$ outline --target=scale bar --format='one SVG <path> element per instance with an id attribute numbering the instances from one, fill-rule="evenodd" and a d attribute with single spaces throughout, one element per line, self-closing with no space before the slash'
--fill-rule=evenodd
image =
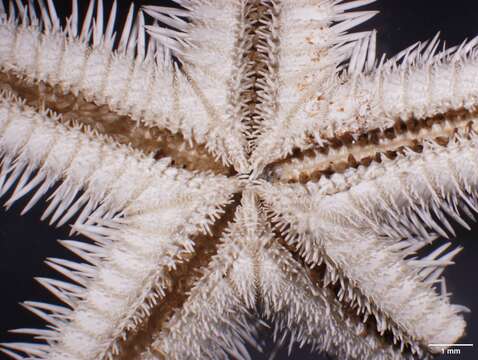
<path id="1" fill-rule="evenodd" d="M 462 344 L 430 344 L 427 346 L 432 347 L 472 347 L 475 345 L 471 343 L 464 343 Z"/>

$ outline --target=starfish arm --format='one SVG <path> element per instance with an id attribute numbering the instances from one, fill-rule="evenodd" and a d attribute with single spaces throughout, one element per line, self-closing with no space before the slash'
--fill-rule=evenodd
<path id="1" fill-rule="evenodd" d="M 63 224 L 81 210 L 77 223 L 82 223 L 101 204 L 101 212 L 113 214 L 134 199 L 134 193 L 139 191 L 144 181 L 139 181 L 137 174 L 152 167 L 153 160 L 125 146 L 118 146 L 108 139 L 96 139 L 93 132 L 83 131 L 78 127 L 69 127 L 59 122 L 57 116 L 50 111 L 38 112 L 10 93 L 2 93 L 0 99 L 0 118 L 1 126 L 0 145 L 2 154 L 1 183 L 1 195 L 5 194 L 16 185 L 10 199 L 6 202 L 7 206 L 36 189 L 35 194 L 22 212 L 27 211 L 58 182 L 63 182 L 53 195 L 43 218 L 51 217 L 51 223 Z M 167 160 L 156 165 L 157 171 L 165 171 L 169 164 Z M 126 192 L 120 190 L 119 185 L 128 184 Z M 80 198 L 76 197 L 82 189 L 85 193 Z"/>
<path id="2" fill-rule="evenodd" d="M 194 1 L 176 0 L 184 9 L 158 6 L 144 6 L 145 12 L 164 24 L 169 25 L 172 29 L 159 26 L 148 27 L 149 34 L 167 47 L 181 62 L 181 72 L 188 80 L 189 84 L 197 96 L 195 100 L 197 104 L 190 104 L 189 109 L 201 109 L 194 118 L 193 129 L 195 137 L 207 143 L 208 149 L 228 163 L 232 162 L 237 169 L 247 171 L 246 149 L 247 145 L 245 134 L 247 130 L 245 121 L 247 114 L 248 89 L 251 81 L 250 77 L 249 60 L 246 56 L 251 44 L 248 34 L 252 23 L 248 16 L 252 6 L 246 1 L 234 1 L 224 0 L 211 2 L 206 0 Z"/>
<path id="3" fill-rule="evenodd" d="M 478 90 L 478 62 L 476 53 L 478 38 L 447 50 L 437 53 L 437 49 L 440 44 L 437 36 L 429 42 L 416 44 L 410 47 L 366 75 L 359 73 L 355 74 L 335 88 L 327 98 L 311 100 L 308 105 L 311 110 L 311 119 L 315 125 L 313 136 L 325 142 L 334 136 L 339 138 L 348 133 L 356 139 L 362 134 L 377 130 L 381 132 L 397 127 L 397 122 L 413 122 L 419 128 L 438 117 L 452 118 L 458 112 L 474 112 L 477 106 Z"/>
<path id="4" fill-rule="evenodd" d="M 62 29 L 53 6 L 40 5 L 43 17 L 38 19 L 31 1 L 28 6 L 17 3 L 19 14 L 26 12 L 29 16 L 16 16 L 14 11 L 8 15 L 4 13 L 0 18 L 0 73 L 8 86 L 23 96 L 32 94 L 24 94 L 37 84 L 52 87 L 51 102 L 46 105 L 66 108 L 67 97 L 81 97 L 88 101 L 98 114 L 106 107 L 110 110 L 127 118 L 138 125 L 153 129 L 153 135 L 160 129 L 191 144 L 202 144 L 211 141 L 207 148 L 224 162 L 230 164 L 233 156 L 219 156 L 210 136 L 205 136 L 213 127 L 207 119 L 207 109 L 200 99 L 190 79 L 174 65 L 167 49 L 145 36 L 143 12 L 139 12 L 134 20 L 134 6 L 131 7 L 119 41 L 112 29 L 116 16 L 116 5 L 111 10 L 108 23 L 103 26 L 103 1 L 99 0 L 95 11 L 95 1 L 90 1 L 87 14 L 82 25 L 78 24 L 78 4 L 73 0 L 73 13 Z M 116 124 L 117 129 L 124 125 Z M 23 87 L 18 86 L 19 79 Z"/>
<path id="5" fill-rule="evenodd" d="M 264 316 L 273 322 L 273 331 L 276 341 L 285 342 L 286 336 L 290 336 L 290 344 L 297 343 L 310 345 L 312 349 L 319 349 L 341 359 L 405 359 L 399 348 L 386 343 L 382 341 L 376 331 L 347 305 L 339 302 L 333 288 L 323 285 L 319 268 L 308 270 L 285 248 L 275 241 L 261 254 L 259 281 L 261 289 Z"/>
<path id="6" fill-rule="evenodd" d="M 355 216 L 353 201 L 345 203 L 340 201 L 341 197 L 363 200 L 360 185 L 345 192 L 341 195 L 321 195 L 311 194 L 301 186 L 293 185 L 283 185 L 276 188 L 269 184 L 268 189 L 260 192 L 271 210 L 271 219 L 282 232 L 288 244 L 296 249 L 307 264 L 314 266 L 325 264 L 325 285 L 338 286 L 337 298 L 352 305 L 351 306 L 366 319 L 371 316 L 378 332 L 382 335 L 389 331 L 401 347 L 419 353 L 430 351 L 427 346 L 431 343 L 452 343 L 458 340 L 464 333 L 465 322 L 460 314 L 461 307 L 449 304 L 448 297 L 438 295 L 432 287 L 435 277 L 427 278 L 428 270 L 438 270 L 449 264 L 456 251 L 438 258 L 443 249 L 421 260 L 407 258 L 413 252 L 403 244 L 397 245 L 403 238 L 389 238 L 385 229 L 380 235 L 374 231 L 379 225 L 372 227 L 365 217 Z M 417 245 L 412 238 L 407 238 L 413 245 Z M 419 245 L 424 246 L 424 240 Z M 355 197 L 349 196 L 353 192 Z"/>
<path id="7" fill-rule="evenodd" d="M 258 74 L 257 81 L 258 104 L 256 110 L 258 121 L 253 134 L 255 151 L 251 161 L 257 166 L 282 157 L 291 152 L 293 147 L 306 141 L 303 135 L 305 129 L 310 129 L 310 117 L 303 109 L 307 103 L 327 93 L 336 76 L 341 64 L 352 56 L 353 50 L 362 39 L 369 37 L 370 32 L 348 33 L 350 29 L 364 22 L 377 13 L 373 11 L 350 11 L 373 2 L 373 1 L 330 2 L 324 1 L 283 1 L 272 4 L 261 20 L 267 30 L 259 33 L 259 43 L 258 52 L 262 59 L 264 69 Z"/>

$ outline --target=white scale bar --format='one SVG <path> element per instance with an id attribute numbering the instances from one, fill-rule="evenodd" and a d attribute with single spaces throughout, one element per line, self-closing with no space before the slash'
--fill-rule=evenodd
<path id="1" fill-rule="evenodd" d="M 427 346 L 432 347 L 472 347 L 475 345 L 473 344 L 430 344 Z"/>

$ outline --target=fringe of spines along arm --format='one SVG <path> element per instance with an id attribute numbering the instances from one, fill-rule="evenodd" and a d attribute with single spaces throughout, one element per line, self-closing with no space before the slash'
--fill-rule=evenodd
<path id="1" fill-rule="evenodd" d="M 353 1 L 345 3 L 341 1 L 326 1 L 314 3 L 307 1 L 288 1 L 275 2 L 269 22 L 272 30 L 268 35 L 265 48 L 268 55 L 268 60 L 271 70 L 264 77 L 263 99 L 259 106 L 260 123 L 256 125 L 254 145 L 256 149 L 250 161 L 259 167 L 290 152 L 296 143 L 304 141 L 303 129 L 311 120 L 302 116 L 302 109 L 311 96 L 317 99 L 317 95 L 329 91 L 331 81 L 340 69 L 340 64 L 348 60 L 352 55 L 353 50 L 362 39 L 370 36 L 370 32 L 348 33 L 350 29 L 364 22 L 377 13 L 372 11 L 350 11 L 375 1 Z M 271 143 L 271 139 L 282 139 Z M 280 47 L 274 45 L 280 41 Z M 275 48 L 280 48 L 280 54 Z M 283 137 L 287 132 L 287 138 Z"/>
<path id="2" fill-rule="evenodd" d="M 79 213 L 76 224 L 82 224 L 95 212 L 97 218 L 105 218 L 107 213 L 111 216 L 127 205 L 145 181 L 137 178 L 137 173 L 154 172 L 159 174 L 165 171 L 170 163 L 168 159 L 157 162 L 126 146 L 117 146 L 108 139 L 91 135 L 74 126 L 70 127 L 58 122 L 54 113 L 47 111 L 39 114 L 24 104 L 21 100 L 3 91 L 0 95 L 0 145 L 2 160 L 0 183 L 0 195 L 6 194 L 9 190 L 14 189 L 6 203 L 10 207 L 15 201 L 28 194 L 34 194 L 23 210 L 23 214 L 30 209 L 58 182 L 62 182 L 50 198 L 50 203 L 42 218 L 50 217 L 52 223 L 56 222 L 60 225 L 71 220 L 74 215 Z M 130 193 L 120 189 L 122 182 L 134 181 L 139 187 Z M 108 194 L 107 198 L 100 201 L 104 194 Z M 78 196 L 81 190 L 84 195 Z M 84 159 L 90 160 L 85 164 Z"/>
<path id="3" fill-rule="evenodd" d="M 319 142 L 326 142 L 328 138 L 348 133 L 354 137 L 371 130 L 391 128 L 397 120 L 415 119 L 419 122 L 438 115 L 445 115 L 450 112 L 463 110 L 469 112 L 476 110 L 473 105 L 478 95 L 477 48 L 478 38 L 441 52 L 436 52 L 440 44 L 438 35 L 429 42 L 415 44 L 387 62 L 381 61 L 369 74 L 355 73 L 347 81 L 339 80 L 336 89 L 319 101 L 312 99 L 307 105 L 311 110 L 308 115 L 314 125 L 308 131 Z M 327 123 L 316 120 L 324 116 L 328 119 Z"/>
<path id="4" fill-rule="evenodd" d="M 146 353 L 153 351 L 161 353 L 169 359 L 202 358 L 229 359 L 231 356 L 236 359 L 250 360 L 251 358 L 245 345 L 248 341 L 254 348 L 258 346 L 255 339 L 257 335 L 251 316 L 253 310 L 248 303 L 248 299 L 254 299 L 255 290 L 252 261 L 241 247 L 226 240 L 222 241 L 216 258 L 212 260 L 201 279 L 196 282 L 185 305 L 171 317 L 162 331 L 154 334 L 150 348 Z M 217 313 L 222 315 L 217 319 Z"/>
<path id="5" fill-rule="evenodd" d="M 235 189 L 235 181 L 210 175 L 194 176 L 186 171 L 168 167 L 169 160 L 155 161 L 125 146 L 114 145 L 106 139 L 93 137 L 79 129 L 71 128 L 59 123 L 51 112 L 37 114 L 11 95 L 2 93 L 0 104 L 0 149 L 3 158 L 0 176 L 2 194 L 13 188 L 8 205 L 30 193 L 34 194 L 27 206 L 27 210 L 56 183 L 60 182 L 50 200 L 46 213 L 61 223 L 67 222 L 79 213 L 73 229 L 93 240 L 94 244 L 64 240 L 62 244 L 90 264 L 55 261 L 48 262 L 76 284 L 50 279 L 38 279 L 42 284 L 69 307 L 65 308 L 42 303 L 26 302 L 25 306 L 50 324 L 53 330 L 47 333 L 43 330 L 22 331 L 41 336 L 48 334 L 49 345 L 29 343 L 3 344 L 3 351 L 10 354 L 14 351 L 23 352 L 37 359 L 53 359 L 76 358 L 78 347 L 90 358 L 100 358 L 116 351 L 117 341 L 137 326 L 166 289 L 167 269 L 184 254 L 194 252 L 194 246 L 189 237 L 199 232 L 207 232 L 210 223 L 216 220 Z M 180 226 L 183 230 L 178 238 L 171 236 Z M 51 174 L 64 174 L 58 178 Z"/>
<path id="6" fill-rule="evenodd" d="M 260 254 L 261 262 L 258 281 L 263 292 L 263 310 L 265 319 L 272 321 L 272 332 L 275 342 L 281 339 L 284 347 L 287 340 L 289 344 L 288 349 L 290 355 L 294 343 L 302 346 L 306 344 L 311 347 L 312 351 L 320 349 L 341 359 L 366 359 L 375 360 L 392 359 L 397 360 L 408 359 L 408 356 L 400 352 L 400 349 L 389 344 L 383 344 L 382 340 L 372 332 L 368 333 L 366 329 L 366 324 L 362 323 L 360 317 L 347 319 L 350 315 L 335 298 L 334 292 L 327 288 L 322 288 L 320 284 L 315 283 L 307 272 L 297 262 L 288 251 L 277 243 L 273 243 Z"/>
<path id="7" fill-rule="evenodd" d="M 63 91 L 81 95 L 100 105 L 108 105 L 111 110 L 126 115 L 147 125 L 168 129 L 174 133 L 180 132 L 187 141 L 203 144 L 208 142 L 208 149 L 226 164 L 231 164 L 242 156 L 235 150 L 220 149 L 221 143 L 210 142 L 218 131 L 214 126 L 221 126 L 211 116 L 211 111 L 197 93 L 197 89 L 187 76 L 174 65 L 171 55 L 174 51 L 169 41 L 155 41 L 146 35 L 144 15 L 141 11 L 135 15 L 135 7 L 131 6 L 119 39 L 114 27 L 117 7 L 115 2 L 105 24 L 103 0 L 90 0 L 87 12 L 83 21 L 79 20 L 77 0 L 72 0 L 73 13 L 62 29 L 52 1 L 38 3 L 40 14 L 35 13 L 33 2 L 10 2 L 8 14 L 4 10 L 0 17 L 0 69 L 35 82 L 43 81 L 53 86 L 60 86 Z M 171 40 L 177 34 L 171 31 Z M 31 57 L 24 54 L 36 54 Z"/>
<path id="8" fill-rule="evenodd" d="M 169 25 L 172 29 L 159 26 L 148 26 L 148 33 L 161 43 L 167 42 L 181 63 L 181 70 L 188 79 L 206 111 L 199 117 L 195 114 L 198 129 L 193 131 L 201 131 L 199 124 L 204 123 L 208 124 L 210 133 L 206 134 L 208 147 L 215 154 L 230 154 L 235 167 L 246 173 L 248 166 L 244 150 L 247 146 L 246 138 L 247 126 L 244 121 L 247 116 L 247 103 L 240 97 L 250 86 L 248 67 L 250 59 L 246 56 L 250 46 L 250 38 L 247 33 L 251 25 L 247 20 L 247 13 L 251 8 L 251 1 L 239 1 L 221 0 L 215 1 L 200 0 L 196 1 L 175 1 L 184 8 L 180 9 L 158 6 L 145 6 L 144 11 L 159 22 Z"/>
<path id="9" fill-rule="evenodd" d="M 164 328 L 154 332 L 146 354 L 153 352 L 161 353 L 169 359 L 202 358 L 228 359 L 230 357 L 246 360 L 251 360 L 245 342 L 256 348 L 261 348 L 255 339 L 257 335 L 256 324 L 252 320 L 257 298 L 257 286 L 255 280 L 255 268 L 254 255 L 263 242 L 259 242 L 254 231 L 257 225 L 258 212 L 255 204 L 256 200 L 250 191 L 244 190 L 241 203 L 236 209 L 233 219 L 225 229 L 219 243 L 217 254 L 213 256 L 207 267 L 189 292 L 189 296 L 182 308 L 173 314 Z M 148 354 L 140 359 L 148 360 Z M 217 313 L 222 315 L 217 319 Z"/>

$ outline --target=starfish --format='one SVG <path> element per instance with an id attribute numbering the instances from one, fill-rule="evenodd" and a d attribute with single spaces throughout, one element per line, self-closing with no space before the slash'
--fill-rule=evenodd
<path id="1" fill-rule="evenodd" d="M 58 17 L 53 1 L 18 1 L 0 5 L 0 195 L 8 194 L 7 207 L 29 194 L 25 213 L 46 195 L 50 196 L 43 217 L 55 226 L 70 225 L 72 237 L 81 234 L 89 240 L 64 240 L 60 242 L 82 260 L 47 259 L 47 263 L 66 279 L 37 279 L 64 304 L 60 305 L 29 301 L 23 305 L 48 323 L 46 329 L 19 329 L 15 332 L 34 336 L 38 343 L 2 343 L 1 351 L 15 359 L 202 359 L 249 358 L 246 343 L 260 348 L 256 332 L 267 323 L 276 341 L 304 344 L 342 359 L 428 359 L 460 339 L 465 333 L 464 306 L 451 304 L 442 273 L 461 249 L 448 243 L 428 250 L 438 236 L 448 238 L 454 231 L 449 219 L 464 225 L 477 209 L 477 39 L 438 53 L 439 38 L 414 45 L 389 60 L 375 58 L 375 32 L 348 32 L 376 14 L 358 9 L 375 0 L 236 0 L 175 0 L 177 7 L 147 6 L 138 12 L 132 6 L 122 30 L 115 29 L 116 1 L 108 12 L 102 0 L 90 1 L 84 19 L 80 22 L 77 0 L 72 0 L 72 15 L 64 22 Z"/>

